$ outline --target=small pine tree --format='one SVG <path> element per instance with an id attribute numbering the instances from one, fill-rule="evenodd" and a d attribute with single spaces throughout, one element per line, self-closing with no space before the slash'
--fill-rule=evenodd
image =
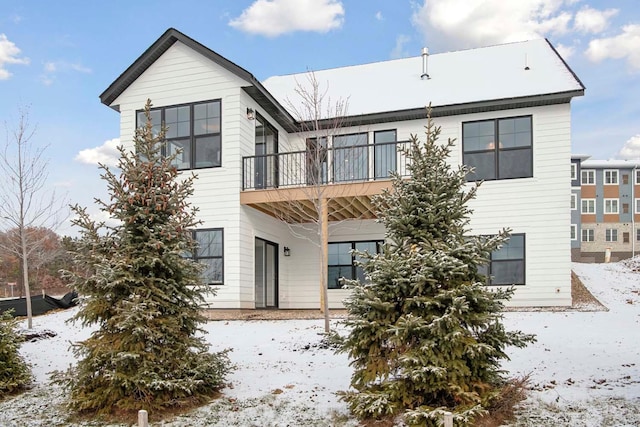
<path id="1" fill-rule="evenodd" d="M 174 157 L 163 157 L 160 152 L 165 136 L 164 128 L 154 136 L 150 115 L 151 104 L 148 100 L 145 109 L 147 124 L 135 131 L 133 152 L 120 147 L 119 177 L 102 165 L 111 198 L 109 203 L 98 200 L 102 210 L 120 222 L 112 227 L 92 221 L 84 208 L 76 207 L 74 224 L 81 228 L 81 237 L 75 257 L 75 268 L 68 273 L 84 302 L 74 320 L 80 320 L 83 326 L 95 324 L 99 327 L 88 339 L 75 345 L 74 352 L 79 359 L 77 366 L 64 373 L 58 373 L 54 378 L 70 391 L 69 406 L 76 411 L 103 414 L 140 410 L 160 410 L 195 404 L 212 396 L 223 386 L 223 382 L 231 367 L 226 350 L 213 354 L 208 352 L 199 325 L 205 321 L 199 306 L 209 289 L 202 284 L 199 265 L 184 256 L 193 250 L 194 243 L 189 231 L 199 223 L 195 220 L 196 209 L 191 207 L 187 200 L 192 193 L 195 176 L 181 177 L 171 163 Z"/>
<path id="2" fill-rule="evenodd" d="M 386 191 L 374 200 L 379 220 L 386 226 L 386 241 L 380 254 L 359 253 L 368 282 L 346 281 L 352 293 L 346 304 L 348 334 L 341 339 L 340 351 L 348 354 L 354 370 L 351 381 L 352 391 L 341 393 L 352 412 L 363 419 L 402 415 L 409 425 L 437 426 L 441 424 L 443 412 L 452 411 L 457 426 L 467 425 L 476 417 L 486 412 L 485 408 L 504 381 L 499 361 L 508 358 L 503 349 L 510 345 L 522 347 L 535 339 L 532 335 L 506 331 L 501 322 L 503 302 L 512 296 L 513 289 L 489 291 L 484 284 L 486 280 L 477 269 L 487 264 L 490 253 L 508 239 L 506 229 L 492 237 L 468 236 L 467 229 L 471 212 L 466 203 L 475 196 L 479 184 L 466 190 L 465 167 L 454 169 L 447 162 L 454 141 L 443 145 L 436 143 L 441 130 L 429 119 L 426 128 L 426 142 L 422 145 L 414 135 L 406 154 L 410 160 L 411 179 L 394 176 L 392 191 Z"/>
<path id="3" fill-rule="evenodd" d="M 22 338 L 16 331 L 16 321 L 12 316 L 10 311 L 0 312 L 0 399 L 4 396 L 21 390 L 27 387 L 32 381 L 32 377 L 29 365 L 24 360 L 19 352 L 19 348 Z"/>

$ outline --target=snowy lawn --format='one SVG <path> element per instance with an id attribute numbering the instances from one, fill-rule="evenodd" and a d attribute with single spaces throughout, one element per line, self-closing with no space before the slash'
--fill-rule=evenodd
<path id="1" fill-rule="evenodd" d="M 524 349 L 509 349 L 512 359 L 503 366 L 514 375 L 530 374 L 532 390 L 513 426 L 640 426 L 640 348 L 638 344 L 640 321 L 640 273 L 632 271 L 622 263 L 604 265 L 574 263 L 574 269 L 589 289 L 610 310 L 591 312 L 562 311 L 558 312 L 507 312 L 504 317 L 508 328 L 537 334 L 538 342 Z M 283 321 L 212 321 L 204 325 L 213 350 L 232 347 L 230 356 L 238 368 L 231 376 L 221 398 L 189 414 L 162 422 L 149 415 L 152 426 L 358 426 L 357 422 L 348 415 L 346 405 L 333 394 L 348 387 L 351 372 L 346 357 L 321 347 L 322 320 L 289 320 Z M 0 402 L 0 426 L 25 426 L 100 425 L 91 423 L 75 424 L 67 422 L 60 389 L 49 384 L 49 371 L 66 368 L 74 359 L 69 349 L 70 343 L 88 337 L 91 331 L 64 323 L 76 309 L 34 318 L 34 329 L 56 331 L 56 337 L 23 344 L 21 351 L 32 366 L 35 376 L 35 386 L 26 393 Z"/>

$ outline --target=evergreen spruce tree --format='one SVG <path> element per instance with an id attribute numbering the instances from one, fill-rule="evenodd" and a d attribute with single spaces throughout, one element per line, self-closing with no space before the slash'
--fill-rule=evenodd
<path id="1" fill-rule="evenodd" d="M 10 311 L 0 312 L 0 399 L 4 396 L 26 388 L 32 382 L 32 377 L 29 365 L 24 360 L 19 352 L 19 348 L 22 338 L 16 331 L 16 321 L 12 316 Z"/>
<path id="2" fill-rule="evenodd" d="M 368 279 L 367 283 L 346 281 L 353 293 L 346 303 L 348 334 L 341 339 L 340 351 L 348 354 L 354 371 L 351 381 L 352 390 L 341 394 L 353 413 L 362 418 L 377 418 L 401 415 L 409 425 L 441 426 L 443 412 L 452 411 L 456 426 L 468 425 L 478 416 L 487 412 L 485 408 L 504 382 L 500 361 L 507 358 L 505 346 L 522 347 L 535 339 L 532 335 L 506 331 L 501 322 L 503 303 L 512 296 L 513 289 L 489 290 L 479 268 L 488 263 L 490 253 L 505 242 L 508 230 L 504 230 L 491 237 L 469 236 L 468 225 L 471 212 L 466 203 L 476 196 L 478 184 L 466 190 L 465 167 L 452 168 L 447 161 L 454 141 L 443 145 L 436 143 L 441 129 L 429 119 L 426 129 L 426 141 L 423 145 L 414 135 L 406 154 L 410 160 L 411 179 L 393 176 L 393 190 L 384 192 L 374 200 L 379 220 L 386 226 L 386 241 L 380 254 L 357 253 L 363 260 L 361 264 Z"/>
<path id="3" fill-rule="evenodd" d="M 104 414 L 150 409 L 160 410 L 196 404 L 214 395 L 223 385 L 224 378 L 231 368 L 226 350 L 214 354 L 209 352 L 198 325 L 205 321 L 199 307 L 208 289 L 201 283 L 201 266 L 184 256 L 193 250 L 194 243 L 189 231 L 199 223 L 195 220 L 196 209 L 191 207 L 187 200 L 192 193 L 195 176 L 179 177 L 176 168 L 171 165 L 172 157 L 162 157 L 161 150 L 165 135 L 164 129 L 154 136 L 150 115 L 151 104 L 148 100 L 145 109 L 147 124 L 135 131 L 133 152 L 120 147 L 119 176 L 102 166 L 111 197 L 109 202 L 98 201 L 103 211 L 119 221 L 118 225 L 110 226 L 92 221 L 85 209 L 75 206 L 75 224 L 81 228 L 81 237 L 75 259 L 75 268 L 68 273 L 84 301 L 75 319 L 85 325 L 97 325 L 98 329 L 88 339 L 77 344 L 73 349 L 79 360 L 77 366 L 54 377 L 70 391 L 69 407 L 81 412 Z"/>

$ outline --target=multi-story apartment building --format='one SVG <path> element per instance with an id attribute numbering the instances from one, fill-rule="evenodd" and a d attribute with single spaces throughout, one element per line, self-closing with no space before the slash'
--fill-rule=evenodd
<path id="1" fill-rule="evenodd" d="M 386 233 L 370 208 L 371 197 L 390 185 L 389 172 L 406 173 L 406 159 L 400 149 L 413 133 L 423 137 L 429 103 L 432 107 L 432 116 L 442 131 L 441 140 L 456 139 L 449 161 L 454 166 L 465 164 L 476 168 L 468 180 L 485 180 L 471 206 L 473 212 L 468 233 L 483 235 L 493 234 L 505 227 L 512 229 L 512 240 L 490 257 L 488 286 L 514 285 L 517 289 L 511 304 L 523 306 L 570 305 L 570 246 L 567 232 L 571 220 L 565 201 L 570 190 L 568 165 L 571 157 L 571 99 L 584 93 L 583 85 L 548 41 L 543 39 L 427 56 L 427 52 L 414 57 L 315 71 L 315 77 L 331 100 L 349 99 L 349 109 L 343 117 L 326 117 L 320 125 L 337 124 L 331 136 L 310 129 L 290 105 L 296 98 L 297 83 L 309 81 L 307 73 L 276 76 L 260 82 L 249 72 L 175 29 L 169 29 L 105 90 L 100 101 L 119 112 L 121 141 L 127 143 L 142 120 L 141 109 L 149 97 L 153 103 L 153 123 L 168 125 L 166 151 L 182 150 L 175 167 L 198 172 L 192 200 L 204 225 L 193 233 L 200 246 L 192 256 L 207 267 L 204 280 L 217 288 L 217 295 L 207 302 L 218 308 L 319 308 L 319 285 L 328 288 L 328 306 L 338 308 L 348 293 L 336 278 L 362 276 L 351 249 L 377 250 Z M 317 247 L 317 235 L 301 226 L 314 214 L 313 203 L 320 204 L 329 239 Z M 328 254 L 328 282 L 320 284 L 322 251 Z M 323 187 L 317 199 L 311 199 L 305 188 L 311 183 Z"/>
<path id="2" fill-rule="evenodd" d="M 603 262 L 606 254 L 613 261 L 634 256 L 640 243 L 640 228 L 636 225 L 640 217 L 640 162 L 625 160 L 589 160 L 589 156 L 573 155 L 571 165 L 572 190 L 571 195 L 571 221 L 572 259 L 576 261 L 589 262 Z"/>

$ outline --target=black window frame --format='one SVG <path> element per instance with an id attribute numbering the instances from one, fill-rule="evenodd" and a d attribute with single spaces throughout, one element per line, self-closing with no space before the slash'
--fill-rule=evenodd
<path id="1" fill-rule="evenodd" d="M 510 235 L 510 239 L 499 249 L 491 253 L 489 259 L 489 263 L 479 268 L 480 273 L 486 276 L 486 280 L 485 284 L 488 286 L 526 286 L 526 233 L 514 233 Z M 522 263 L 521 272 L 521 283 L 514 283 L 500 282 L 496 283 L 495 274 L 498 265 L 515 262 L 518 261 Z M 501 250 L 508 249 L 508 245 L 512 241 L 514 237 L 522 237 L 522 256 L 518 258 L 507 258 L 493 259 Z"/>
<path id="2" fill-rule="evenodd" d="M 397 165 L 398 164 L 397 157 L 397 129 L 384 129 L 384 130 L 373 131 L 374 157 L 374 179 L 386 179 L 391 177 L 391 172 L 398 172 Z M 393 141 L 388 141 L 381 140 L 378 138 L 388 134 L 393 134 Z"/>
<path id="3" fill-rule="evenodd" d="M 346 182 L 367 181 L 370 179 L 369 166 L 369 132 L 355 132 L 353 133 L 334 135 L 331 142 L 333 154 L 332 163 L 332 168 L 333 182 Z M 364 143 L 360 143 L 338 146 L 337 141 L 353 137 L 355 137 L 357 142 L 360 137 L 364 138 Z"/>
<path id="4" fill-rule="evenodd" d="M 533 177 L 533 144 L 534 136 L 532 115 L 523 115 L 519 116 L 503 117 L 463 122 L 462 125 L 462 148 L 463 164 L 469 165 L 472 157 L 492 154 L 493 172 L 493 176 L 477 176 L 477 168 L 474 172 L 468 171 L 466 178 L 467 182 L 473 182 L 481 180 L 488 181 L 529 178 Z M 503 147 L 501 141 L 500 122 L 510 120 L 516 120 L 519 119 L 529 119 L 529 144 L 512 147 Z M 481 123 L 493 123 L 493 141 L 488 143 L 484 149 L 465 149 L 465 127 L 468 125 L 480 124 Z M 516 176 L 501 176 L 501 156 L 510 153 L 523 152 L 529 150 L 529 156 L 526 173 L 520 174 Z M 478 138 L 482 137 L 484 135 L 479 135 Z"/>
<path id="5" fill-rule="evenodd" d="M 170 105 L 151 108 L 151 113 L 160 111 L 160 124 L 153 123 L 153 128 L 158 128 L 161 124 L 166 126 L 166 111 L 172 109 L 178 109 L 184 107 L 189 107 L 189 136 L 165 137 L 165 143 L 162 148 L 161 152 L 163 156 L 167 156 L 167 145 L 174 141 L 188 140 L 189 148 L 189 167 L 185 167 L 175 166 L 180 170 L 193 170 L 200 169 L 217 168 L 222 166 L 222 99 L 215 99 L 190 103 Z M 196 135 L 195 130 L 195 107 L 201 105 L 218 103 L 218 108 L 219 113 L 217 127 L 218 132 L 200 133 Z M 219 153 L 218 158 L 213 160 L 212 165 L 197 166 L 197 140 L 204 138 L 217 138 L 217 144 L 214 145 L 214 152 Z M 141 127 L 145 123 L 138 123 L 144 110 L 136 110 L 136 128 Z"/>
<path id="6" fill-rule="evenodd" d="M 221 280 L 219 281 L 206 281 L 203 273 L 203 279 L 206 285 L 217 286 L 224 285 L 224 229 L 219 227 L 217 228 L 204 228 L 191 230 L 193 241 L 194 239 L 194 248 L 189 257 L 194 261 L 200 263 L 200 260 L 215 259 L 221 259 L 221 264 L 220 268 Z M 220 232 L 220 237 L 221 255 L 214 255 L 204 256 L 199 254 L 199 248 L 197 242 L 197 233 L 201 233 L 204 232 Z"/>
<path id="7" fill-rule="evenodd" d="M 330 264 L 329 255 L 327 261 L 327 286 L 329 290 L 343 289 L 342 279 L 358 279 L 358 271 L 362 270 L 362 267 L 356 265 L 357 257 L 353 251 L 355 251 L 357 244 L 367 243 L 368 244 L 372 243 L 375 244 L 377 253 L 381 253 L 382 247 L 384 240 L 360 240 L 356 241 L 346 241 L 328 242 L 328 253 L 330 245 L 344 245 L 348 244 L 351 246 L 350 251 L 350 264 Z M 340 268 L 349 269 L 350 277 L 346 277 L 346 275 L 340 276 L 336 276 L 333 284 L 331 278 L 332 276 L 330 272 L 332 267 L 335 268 Z"/>

